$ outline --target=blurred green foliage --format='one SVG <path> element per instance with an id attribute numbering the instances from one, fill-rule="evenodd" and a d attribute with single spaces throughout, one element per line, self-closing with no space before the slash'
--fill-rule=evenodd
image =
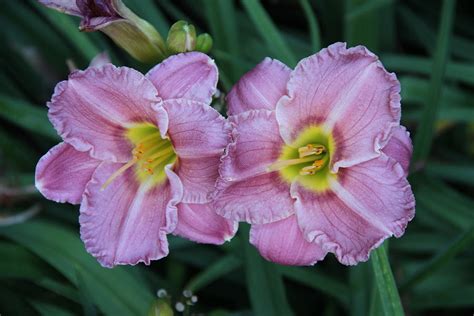
<path id="1" fill-rule="evenodd" d="M 170 256 L 149 266 L 103 268 L 85 251 L 78 232 L 78 207 L 52 203 L 42 198 L 33 188 L 35 163 L 59 139 L 47 119 L 46 104 L 56 83 L 68 77 L 67 59 L 83 69 L 98 52 L 106 50 L 115 64 L 131 66 L 145 72 L 151 65 L 138 64 L 101 33 L 78 33 L 78 19 L 42 7 L 33 0 L 4 1 L 0 13 L 1 44 L 0 57 L 0 315 L 145 315 L 151 309 L 157 289 L 164 288 L 174 297 L 179 298 L 184 288 L 196 291 L 200 299 L 192 312 L 219 315 L 399 315 L 404 311 L 411 315 L 471 315 L 474 309 L 474 55 L 474 3 L 470 1 L 366 0 L 234 1 L 201 0 L 187 1 L 153 0 L 125 1 L 129 7 L 152 24 L 165 36 L 170 25 L 180 18 L 194 24 L 199 32 L 209 32 L 214 38 L 214 47 L 210 54 L 215 58 L 220 70 L 220 88 L 225 94 L 238 78 L 266 56 L 277 58 L 293 67 L 297 61 L 336 41 L 347 41 L 349 45 L 363 44 L 379 55 L 388 70 L 396 72 L 402 84 L 403 123 L 414 134 L 415 154 L 410 180 L 417 200 L 417 215 L 401 239 L 392 239 L 373 254 L 370 260 L 355 267 L 343 267 L 331 256 L 314 267 L 283 267 L 264 261 L 247 241 L 248 227 L 241 224 L 240 235 L 222 247 L 205 246 L 170 236 Z M 29 219 L 31 207 L 40 208 L 40 213 Z M 25 223 L 5 225 L 16 221 Z"/>

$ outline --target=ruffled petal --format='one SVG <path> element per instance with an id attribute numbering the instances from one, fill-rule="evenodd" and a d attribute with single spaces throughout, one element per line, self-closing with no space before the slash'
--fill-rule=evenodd
<path id="1" fill-rule="evenodd" d="M 169 120 L 169 136 L 176 152 L 179 157 L 176 172 L 182 181 L 184 188 L 183 202 L 188 203 L 204 203 L 209 201 L 208 196 L 214 189 L 215 183 L 218 176 L 218 166 L 220 158 L 224 150 L 230 139 L 230 127 L 224 118 L 215 110 L 209 106 L 199 102 L 183 99 L 164 100 L 164 108 L 168 112 Z"/>
<path id="2" fill-rule="evenodd" d="M 59 202 L 66 202 L 74 204 L 80 204 L 83 192 L 93 173 L 101 161 L 92 158 L 86 153 L 77 151 L 70 145 L 63 142 L 50 149 L 39 161 L 36 167 L 35 178 L 35 184 L 37 188 L 47 199 Z"/>
<path id="3" fill-rule="evenodd" d="M 383 152 L 397 161 L 403 168 L 406 176 L 408 175 L 410 162 L 413 148 L 411 138 L 409 133 L 404 126 L 396 126 L 392 131 L 392 135 L 386 146 L 383 148 Z"/>
<path id="4" fill-rule="evenodd" d="M 313 242 L 311 243 L 305 240 L 294 215 L 287 218 L 273 223 L 261 225 L 252 225 L 250 232 L 250 243 L 254 245 L 265 259 L 279 264 L 288 265 L 298 265 L 302 266 L 313 265 L 324 258 L 327 252 L 323 250 L 321 246 Z"/>
<path id="5" fill-rule="evenodd" d="M 200 102 L 183 99 L 165 100 L 163 105 L 169 116 L 169 124 L 168 133 L 178 157 L 183 158 L 195 158 L 214 157 L 223 153 L 225 147 L 228 143 L 230 135 L 230 128 L 224 118 L 213 108 Z"/>
<path id="6" fill-rule="evenodd" d="M 209 194 L 214 191 L 216 181 L 219 175 L 218 172 L 218 167 L 220 160 L 220 155 L 214 155 L 216 156 L 201 158 L 202 157 L 190 158 L 180 158 L 175 171 L 183 184 L 184 190 L 183 203 L 204 203 L 209 202 Z"/>
<path id="7" fill-rule="evenodd" d="M 103 162 L 97 169 L 86 188 L 80 210 L 81 237 L 85 244 L 87 251 L 93 255 L 104 267 L 110 267 L 121 264 L 135 264 L 142 262 L 149 264 L 151 260 L 159 259 L 168 255 L 168 245 L 166 234 L 171 232 L 175 229 L 177 221 L 177 205 L 180 201 L 182 196 L 182 189 L 179 179 L 168 167 L 165 169 L 169 180 L 160 185 L 150 186 L 147 182 L 140 184 L 136 181 L 134 171 L 130 169 L 117 178 L 102 191 L 101 186 L 123 164 Z"/>
<path id="8" fill-rule="evenodd" d="M 150 70 L 147 74 L 147 78 L 151 80 L 158 91 L 159 96 L 164 99 L 183 98 L 210 104 L 212 97 L 215 93 L 218 79 L 218 71 L 214 61 L 205 54 L 198 52 L 190 52 L 171 56 Z"/>
<path id="9" fill-rule="evenodd" d="M 267 167 L 271 164 L 276 161 L 280 154 L 281 149 L 284 143 L 279 133 L 278 126 L 275 117 L 274 111 L 264 110 L 253 110 L 235 116 L 231 116 L 229 120 L 233 128 L 232 135 L 232 142 L 227 146 L 226 155 L 222 157 L 222 162 L 220 168 L 221 176 L 225 179 L 231 181 L 235 181 L 243 179 L 267 172 Z"/>
<path id="10" fill-rule="evenodd" d="M 267 57 L 254 68 L 243 76 L 232 89 L 227 96 L 228 112 L 229 115 L 235 115 L 250 110 L 256 110 L 263 109 L 274 110 L 278 101 L 286 92 L 286 86 L 290 77 L 291 69 L 279 61 Z"/>
<path id="11" fill-rule="evenodd" d="M 290 195 L 290 185 L 282 180 L 277 172 L 272 172 L 249 178 L 242 180 L 233 181 L 222 179 L 218 180 L 216 191 L 214 194 L 214 205 L 217 213 L 228 219 L 238 221 L 244 221 L 254 224 L 263 224 L 273 222 L 287 217 L 294 213 L 293 200 Z"/>
<path id="12" fill-rule="evenodd" d="M 307 240 L 319 243 L 325 250 L 335 253 L 340 262 L 347 265 L 352 265 L 368 259 L 370 251 L 378 246 L 388 237 L 392 235 L 399 237 L 403 234 L 408 222 L 414 217 L 415 203 L 412 191 L 405 177 L 402 167 L 392 158 L 383 155 L 378 158 L 347 169 L 341 169 L 338 175 L 338 180 L 331 183 L 331 189 L 323 193 L 311 192 L 297 185 L 292 187 L 292 194 L 296 198 L 295 207 L 298 222 Z"/>
<path id="13" fill-rule="evenodd" d="M 68 14 L 78 16 L 82 16 L 82 14 L 78 7 L 76 3 L 76 0 L 39 0 L 40 3 L 48 7 L 59 11 Z"/>
<path id="14" fill-rule="evenodd" d="M 238 224 L 237 222 L 228 220 L 216 214 L 210 203 L 202 204 L 196 204 L 180 203 L 178 206 L 178 225 L 173 233 L 199 243 L 218 244 L 222 244 L 226 241 L 229 241 L 235 234 L 237 230 Z"/>
<path id="15" fill-rule="evenodd" d="M 336 152 L 333 156 L 332 165 L 333 172 L 340 167 L 348 167 L 371 159 L 380 155 L 380 150 L 389 138 L 392 127 L 399 124 L 400 116 L 400 85 L 394 73 L 388 73 L 375 55 L 362 46 L 346 49 L 346 43 L 336 43 L 314 55 L 302 60 L 292 73 L 288 85 L 288 95 L 280 99 L 276 111 L 282 137 L 289 143 L 308 125 L 321 125 L 326 132 L 332 133 L 336 144 Z"/>
<path id="16" fill-rule="evenodd" d="M 134 123 L 139 122 L 150 122 L 158 125 L 167 120 L 165 111 L 159 111 L 160 106 L 155 87 L 140 73 L 130 68 L 124 67 L 118 67 L 108 64 L 101 67 L 95 67 L 89 68 L 84 71 L 75 71 L 69 76 L 69 80 L 59 83 L 56 87 L 52 100 L 48 103 L 50 120 L 63 139 L 80 151 L 88 151 L 92 157 L 102 160 L 117 162 L 125 162 L 131 158 L 131 147 L 124 137 L 124 131 Z M 166 131 L 160 125 L 160 132 L 166 133 Z"/>
<path id="17" fill-rule="evenodd" d="M 278 172 L 268 173 L 267 167 L 278 158 L 283 142 L 278 131 L 278 126 L 275 118 L 274 111 L 264 110 L 253 110 L 228 118 L 233 127 L 232 136 L 232 141 L 228 146 L 225 154 L 221 159 L 219 170 L 220 176 L 216 185 L 216 190 L 213 196 L 215 200 L 216 211 L 221 215 L 231 220 L 244 221 L 255 224 L 261 224 L 276 221 L 293 214 L 292 200 L 289 193 L 289 184 L 280 179 Z"/>

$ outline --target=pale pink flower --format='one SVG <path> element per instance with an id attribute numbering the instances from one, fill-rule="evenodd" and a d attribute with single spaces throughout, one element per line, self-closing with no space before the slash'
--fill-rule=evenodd
<path id="1" fill-rule="evenodd" d="M 309 265 L 323 259 L 327 252 L 333 252 L 341 263 L 351 265 L 367 260 L 371 250 L 380 245 L 388 236 L 400 237 L 414 214 L 415 201 L 409 184 L 406 178 L 412 149 L 409 133 L 400 124 L 400 85 L 394 74 L 386 71 L 376 56 L 361 46 L 347 49 L 345 44 L 337 43 L 301 61 L 293 71 L 278 61 L 267 58 L 241 79 L 228 95 L 230 121 L 233 126 L 233 138 L 222 159 L 215 203 L 217 212 L 227 219 L 251 222 L 250 240 L 268 260 L 291 265 Z"/>
<path id="2" fill-rule="evenodd" d="M 218 216 L 210 206 L 209 193 L 213 190 L 218 173 L 217 168 L 220 157 L 229 140 L 229 127 L 224 118 L 209 105 L 217 83 L 217 70 L 213 60 L 201 53 L 188 53 L 173 56 L 156 66 L 145 76 L 130 68 L 107 64 L 72 73 L 67 80 L 57 84 L 52 100 L 48 103 L 50 120 L 64 141 L 54 147 L 39 161 L 36 171 L 36 186 L 45 197 L 54 201 L 81 204 L 80 213 L 81 236 L 89 252 L 97 258 L 102 265 L 109 267 L 119 264 L 135 264 L 161 258 L 168 254 L 167 234 L 171 232 L 198 242 L 220 244 L 232 237 L 237 229 L 235 223 Z"/>

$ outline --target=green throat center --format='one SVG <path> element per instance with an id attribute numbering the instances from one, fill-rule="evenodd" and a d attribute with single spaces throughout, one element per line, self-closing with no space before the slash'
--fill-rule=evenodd
<path id="1" fill-rule="evenodd" d="M 170 140 L 166 138 L 162 138 L 159 130 L 155 125 L 148 123 L 139 123 L 132 127 L 127 129 L 125 135 L 126 137 L 134 147 L 132 151 L 132 159 L 125 164 L 110 176 L 107 181 L 103 184 L 102 189 L 104 189 L 115 179 L 133 166 L 136 178 L 140 183 L 149 182 L 153 185 L 161 183 L 166 179 L 165 166 L 169 164 L 173 164 L 178 159 Z"/>
<path id="2" fill-rule="evenodd" d="M 312 125 L 308 127 L 300 133 L 296 139 L 289 145 L 283 145 L 279 158 L 267 168 L 269 172 L 278 171 L 282 179 L 289 183 L 296 181 L 308 189 L 319 192 L 326 191 L 329 187 L 329 180 L 338 176 L 330 171 L 330 164 L 332 156 L 335 151 L 335 143 L 331 133 L 327 133 L 319 126 Z"/>

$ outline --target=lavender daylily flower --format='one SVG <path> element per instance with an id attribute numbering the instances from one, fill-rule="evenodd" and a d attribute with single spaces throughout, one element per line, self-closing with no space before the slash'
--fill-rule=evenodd
<path id="1" fill-rule="evenodd" d="M 300 61 L 293 71 L 280 62 L 267 58 L 240 80 L 228 95 L 230 121 L 233 126 L 232 141 L 228 146 L 220 167 L 221 175 L 214 195 L 217 212 L 229 220 L 248 221 L 251 225 L 250 240 L 267 260 L 290 265 L 311 265 L 324 258 L 327 252 L 333 252 L 341 263 L 351 265 L 367 260 L 370 252 L 390 236 L 400 237 L 416 211 L 414 196 L 406 178 L 412 149 L 410 138 L 405 128 L 400 125 L 400 85 L 394 74 L 386 71 L 376 56 L 361 46 L 347 49 L 344 43 L 336 43 L 314 55 Z"/>
<path id="2" fill-rule="evenodd" d="M 119 264 L 134 264 L 162 258 L 168 254 L 167 234 L 173 233 L 198 242 L 221 244 L 236 234 L 236 223 L 216 215 L 210 204 L 209 193 L 214 189 L 219 159 L 229 139 L 229 126 L 225 119 L 209 105 L 216 88 L 218 74 L 214 62 L 206 55 L 194 52 L 173 56 L 156 66 L 145 76 L 133 69 L 106 64 L 71 73 L 67 81 L 59 83 L 48 106 L 50 120 L 64 141 L 53 148 L 38 162 L 36 173 L 36 186 L 45 197 L 54 201 L 81 204 L 80 213 L 81 236 L 88 250 L 103 266 L 110 267 Z"/>

